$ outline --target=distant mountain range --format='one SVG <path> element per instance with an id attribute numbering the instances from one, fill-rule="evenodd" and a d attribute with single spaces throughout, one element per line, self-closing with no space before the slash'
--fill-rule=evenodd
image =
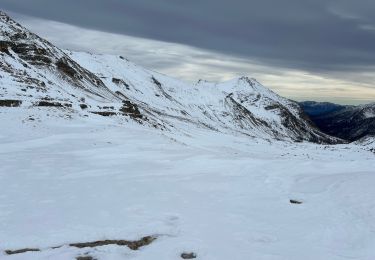
<path id="1" fill-rule="evenodd" d="M 307 102 L 300 102 L 300 104 L 305 113 L 307 114 L 320 130 L 332 136 L 335 136 L 348 141 L 355 141 L 368 136 L 375 136 L 375 103 L 357 106 L 351 106 L 339 105 L 331 103 L 323 102 L 305 101 Z"/>
<path id="2" fill-rule="evenodd" d="M 339 139 L 328 135 L 316 128 L 297 103 L 282 97 L 267 89 L 254 79 L 246 77 L 242 77 L 223 83 L 212 83 L 201 80 L 195 84 L 189 84 L 143 68 L 127 60 L 123 56 L 100 55 L 62 50 L 27 30 L 4 13 L 0 12 L 0 106 L 14 107 L 20 106 L 32 109 L 47 108 L 59 109 L 68 113 L 78 113 L 88 117 L 109 116 L 122 117 L 161 131 L 188 131 L 189 127 L 197 127 L 214 132 L 245 135 L 251 138 L 260 138 L 268 140 L 303 141 L 332 144 L 343 142 Z"/>

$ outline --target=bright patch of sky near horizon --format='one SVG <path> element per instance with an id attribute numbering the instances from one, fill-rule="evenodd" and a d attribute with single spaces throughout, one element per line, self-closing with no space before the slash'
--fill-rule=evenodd
<path id="1" fill-rule="evenodd" d="M 168 42 L 90 29 L 64 23 L 27 16 L 9 12 L 10 15 L 27 28 L 50 41 L 59 47 L 72 50 L 121 55 L 142 66 L 186 81 L 194 82 L 200 79 L 212 81 L 223 81 L 243 75 L 253 77 L 282 96 L 297 100 L 306 100 L 327 101 L 344 104 L 361 104 L 375 101 L 375 75 L 368 70 L 364 71 L 315 73 L 294 69 L 264 65 L 254 60 L 208 50 L 177 43 Z"/>

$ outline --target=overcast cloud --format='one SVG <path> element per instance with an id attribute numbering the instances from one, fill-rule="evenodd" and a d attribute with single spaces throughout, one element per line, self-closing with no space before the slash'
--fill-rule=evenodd
<path id="1" fill-rule="evenodd" d="M 156 70 L 178 77 L 190 80 L 201 78 L 213 80 L 221 80 L 238 75 L 244 74 L 253 76 L 290 97 L 299 99 L 312 98 L 354 103 L 374 101 L 375 35 L 375 1 L 365 0 L 354 1 L 350 0 L 233 0 L 229 1 L 215 0 L 66 0 L 0 0 L 0 7 L 9 12 L 31 29 L 64 48 L 88 50 L 99 52 L 124 54 L 136 62 Z M 62 23 L 46 22 L 36 18 L 58 21 Z"/>

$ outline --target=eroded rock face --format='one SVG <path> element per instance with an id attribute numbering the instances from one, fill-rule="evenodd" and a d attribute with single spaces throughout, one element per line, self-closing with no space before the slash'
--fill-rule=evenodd
<path id="1" fill-rule="evenodd" d="M 144 117 L 141 113 L 137 105 L 128 100 L 124 100 L 126 101 L 123 101 L 123 105 L 120 109 L 120 111 L 126 115 L 130 115 L 129 116 L 134 118 L 141 119 Z"/>
<path id="2" fill-rule="evenodd" d="M 20 100 L 11 100 L 5 99 L 7 100 L 0 100 L 0 107 L 19 107 L 22 103 L 22 101 Z"/>
<path id="3" fill-rule="evenodd" d="M 10 42 L 6 41 L 0 41 L 0 52 L 10 55 L 9 49 L 10 47 Z"/>
<path id="4" fill-rule="evenodd" d="M 61 73 L 66 75 L 73 79 L 76 79 L 74 78 L 79 77 L 79 75 L 75 69 L 70 65 L 66 59 L 60 58 L 56 63 L 57 68 Z"/>

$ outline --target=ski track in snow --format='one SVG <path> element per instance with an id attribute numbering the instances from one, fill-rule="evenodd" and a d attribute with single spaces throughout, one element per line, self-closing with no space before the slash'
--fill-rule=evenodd
<path id="1" fill-rule="evenodd" d="M 2 108 L 0 118 L 3 125 L 0 136 L 0 249 L 39 248 L 43 251 L 11 255 L 0 254 L 0 259 L 71 259 L 87 253 L 98 259 L 180 259 L 180 254 L 185 251 L 197 253 L 199 259 L 215 260 L 240 259 L 312 259 L 375 259 L 375 249 L 374 154 L 356 145 L 323 146 L 305 143 L 297 144 L 285 142 L 270 143 L 240 135 L 223 134 L 192 127 L 188 134 L 157 131 L 131 122 L 122 123 L 113 118 L 104 118 L 93 115 L 88 119 L 75 114 L 71 120 L 58 117 L 58 112 L 49 111 L 49 118 L 44 109 Z M 51 250 L 52 246 L 106 239 L 138 239 L 147 235 L 160 235 L 155 242 L 136 251 L 114 245 L 79 249 L 66 246 Z M 30 112 L 41 120 L 21 123 Z M 304 202 L 299 205 L 289 203 L 290 198 Z"/>

